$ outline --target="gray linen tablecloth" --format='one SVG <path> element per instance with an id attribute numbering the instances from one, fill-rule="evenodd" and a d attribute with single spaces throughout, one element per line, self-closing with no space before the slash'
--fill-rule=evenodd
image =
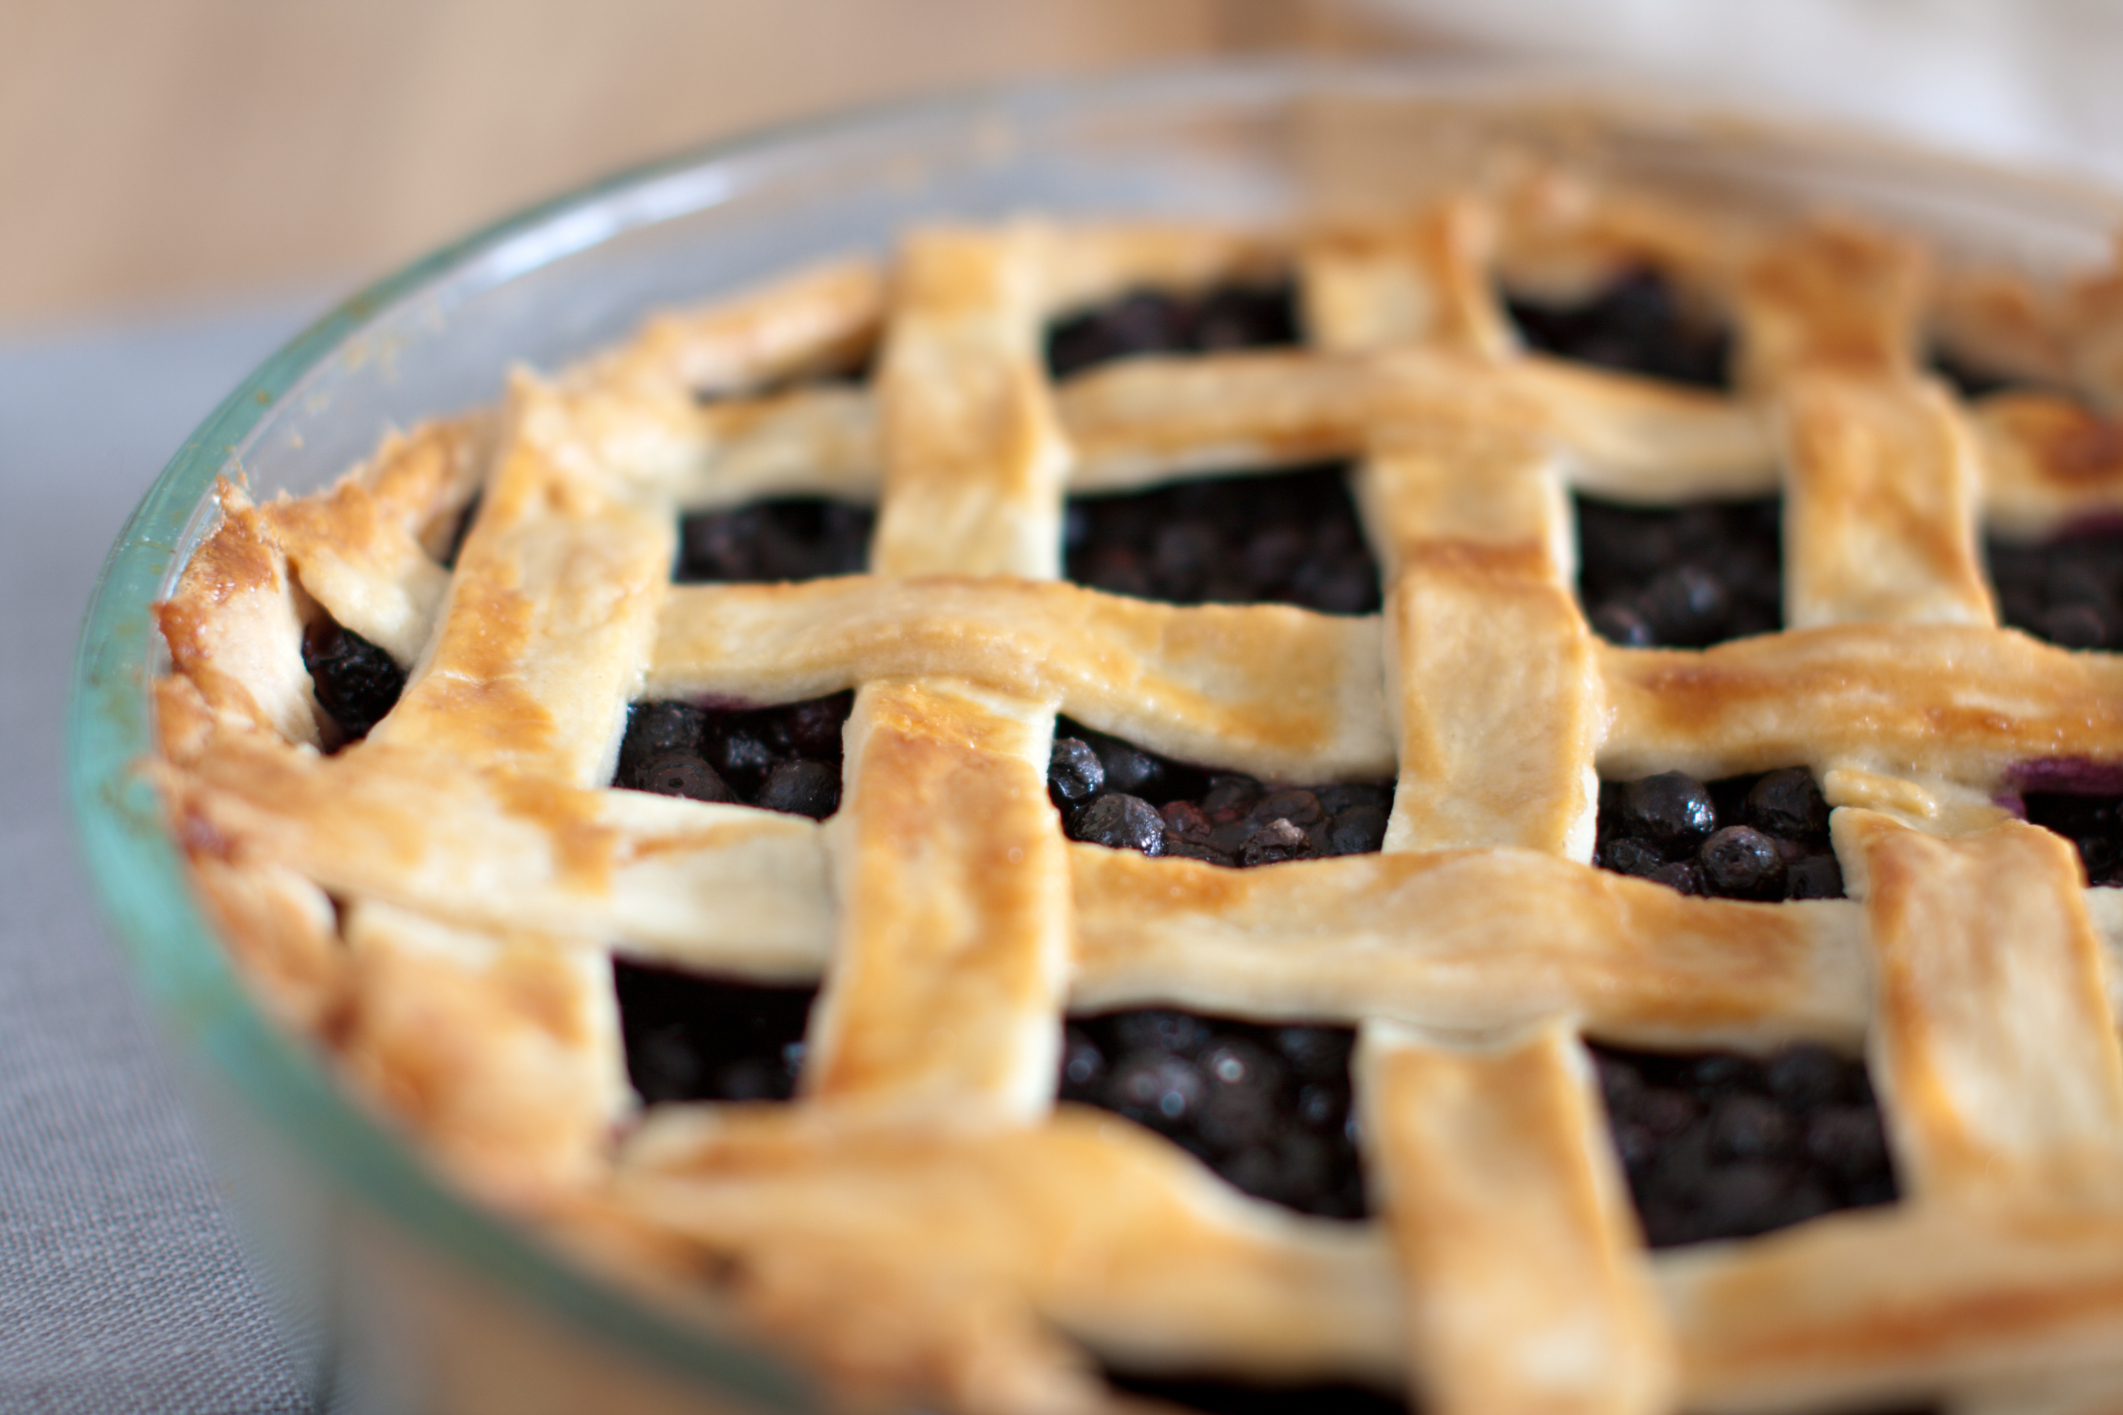
<path id="1" fill-rule="evenodd" d="M 67 670 L 87 597 L 105 552 L 137 499 L 189 431 L 233 385 L 316 306 L 309 301 L 242 312 L 0 341 L 0 485 L 9 509 L 0 520 L 0 1027 L 0 1411 L 106 1415 L 247 1415 L 312 1408 L 237 1251 L 219 1196 L 187 1132 L 118 956 L 91 905 L 63 792 L 62 734 Z"/>

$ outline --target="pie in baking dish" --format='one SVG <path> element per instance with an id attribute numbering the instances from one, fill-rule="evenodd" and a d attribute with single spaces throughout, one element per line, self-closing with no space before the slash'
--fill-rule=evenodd
<path id="1" fill-rule="evenodd" d="M 630 344 L 552 377 L 518 372 L 502 407 L 417 428 L 319 495 L 254 506 L 234 485 L 162 613 L 159 781 L 200 889 L 261 996 L 463 1183 L 602 1263 L 690 1292 L 860 1399 L 1011 1413 L 1139 1408 L 1638 1412 L 1927 1406 L 1988 1412 L 2112 1410 L 2123 1398 L 2123 1077 L 2112 986 L 2123 860 L 2123 554 L 2097 529 L 2123 509 L 2123 436 L 2095 407 L 2123 393 L 2114 277 L 2061 291 L 1947 264 L 1899 235 L 1832 219 L 1761 220 L 1540 172 L 1385 224 L 1291 232 L 1021 223 L 915 230 L 891 261 L 816 268 L 708 310 L 654 318 Z"/>

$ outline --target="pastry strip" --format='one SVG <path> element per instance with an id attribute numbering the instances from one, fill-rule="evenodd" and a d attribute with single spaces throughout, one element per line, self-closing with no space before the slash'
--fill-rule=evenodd
<path id="1" fill-rule="evenodd" d="M 1806 371 L 1786 382 L 1779 398 L 1789 446 L 1785 512 L 1785 621 L 1794 629 L 1842 622 L 1995 624 L 1995 611 L 1977 554 L 1976 506 L 1980 479 L 1973 437 L 1942 387 L 1905 378 L 1864 378 Z"/>
<path id="2" fill-rule="evenodd" d="M 1943 777 L 1996 789 L 2022 764 L 2053 759 L 2123 760 L 2123 658 L 2075 653 L 2017 634 L 1953 625 L 1843 625 L 1733 641 L 1700 652 L 1595 646 L 1613 720 L 1599 753 L 1601 774 L 1619 780 L 1672 769 L 1706 779 L 1795 765 L 1869 764 L 1901 775 L 1920 764 Z"/>
<path id="3" fill-rule="evenodd" d="M 1654 1267 L 1682 1354 L 1682 1408 L 1712 1413 L 1876 1407 L 1934 1399 L 1963 1387 L 2050 1381 L 2076 1370 L 2123 1378 L 2123 1217 L 2110 1210 L 2031 1215 L 1942 1205 L 1846 1212 L 1747 1243 L 1702 1245 L 1659 1255 Z"/>
<path id="4" fill-rule="evenodd" d="M 1530 1034 L 1487 1042 L 1457 1042 L 1375 1021 L 1364 1026 L 1357 1065 L 1371 1177 L 1409 1290 L 1411 1342 L 1425 1409 L 1449 1415 L 1511 1411 L 1537 1415 L 1654 1415 L 1669 1408 L 1674 1382 L 1672 1350 L 1586 1054 L 1567 1024 L 1550 1022 Z"/>
<path id="5" fill-rule="evenodd" d="M 803 1084 L 819 1100 L 929 1109 L 957 1120 L 1035 1120 L 1052 1105 L 1066 983 L 1069 897 L 1064 845 L 1044 788 L 1052 738 L 1052 707 L 928 681 L 871 683 L 859 692 L 848 736 L 848 788 L 835 840 L 841 912 L 836 957 L 812 1023 Z"/>
<path id="6" fill-rule="evenodd" d="M 2047 1202 L 2113 1202 L 2123 1194 L 2123 1055 L 2108 1000 L 2101 947 L 2081 901 L 2081 869 L 2071 844 L 2047 831 L 2010 820 L 1970 838 L 1943 839 L 1910 829 L 1874 812 L 1842 811 L 1835 821 L 1839 855 L 1856 866 L 1850 883 L 1865 898 L 1878 992 L 1871 1046 L 1903 1188 L 1931 1202 L 2024 1204 L 2037 1193 Z"/>
<path id="7" fill-rule="evenodd" d="M 608 467 L 581 467 L 568 453 L 565 411 L 554 407 L 555 394 L 526 375 L 518 375 L 493 477 L 480 515 L 462 547 L 441 626 L 398 704 L 362 747 L 404 744 L 453 756 L 468 765 L 530 772 L 578 787 L 601 785 L 611 776 L 628 705 L 654 641 L 657 608 L 668 582 L 675 532 L 667 506 L 634 500 Z"/>
<path id="8" fill-rule="evenodd" d="M 1364 467 L 1366 515 L 1391 576 L 1386 621 L 1386 669 L 1399 739 L 1399 780 L 1385 844 L 1387 851 L 1514 846 L 1590 859 L 1597 797 L 1593 757 L 1600 724 L 1600 696 L 1588 630 L 1569 590 L 1569 519 L 1552 466 L 1539 445 L 1512 435 L 1435 422 L 1398 429 Z"/>
<path id="9" fill-rule="evenodd" d="M 940 1279 L 921 1292 L 842 1293 L 833 1305 L 868 1323 L 892 1313 L 892 1299 L 961 1287 L 1013 1294 L 1126 1369 L 1179 1372 L 1216 1368 L 1275 1382 L 1360 1377 L 1391 1386 L 1402 1380 L 1402 1298 L 1387 1253 L 1371 1228 L 1303 1217 L 1237 1194 L 1190 1157 L 1144 1131 L 1098 1112 L 1065 1105 L 1031 1131 L 945 1125 L 887 1128 L 820 1125 L 790 1112 L 672 1107 L 653 1116 L 620 1155 L 620 1191 L 674 1228 L 769 1263 L 780 1249 L 864 1271 L 929 1273 Z M 956 1323 L 921 1322 L 914 1339 L 948 1339 Z"/>
<path id="10" fill-rule="evenodd" d="M 1387 854 L 1278 865 L 1237 872 L 1189 860 L 1156 860 L 1082 844 L 1070 846 L 1077 912 L 1075 1006 L 1095 1010 L 1134 1005 L 1184 1005 L 1212 1014 L 1279 1020 L 1388 1018 L 1439 1029 L 1486 1030 L 1531 1024 L 1552 1015 L 1579 1015 L 1588 1031 L 1625 1045 L 1763 1050 L 1801 1036 L 1856 1050 L 1869 1010 L 1857 908 L 1842 901 L 1763 905 L 1688 898 L 1660 885 L 1524 851 Z"/>
<path id="11" fill-rule="evenodd" d="M 390 439 L 372 462 L 319 497 L 275 501 L 260 510 L 304 590 L 324 606 L 335 622 L 386 649 L 401 666 L 413 664 L 424 649 L 450 577 L 423 541 L 463 507 L 486 469 L 490 435 L 488 419 L 477 415 L 425 424 L 407 437 Z"/>
<path id="12" fill-rule="evenodd" d="M 1328 233 L 1308 245 L 1302 263 L 1305 315 L 1312 343 L 1326 349 L 1353 351 L 1433 341 L 1493 360 L 1507 356 L 1517 343 L 1486 273 L 1489 238 L 1487 212 L 1470 201 L 1447 201 L 1404 224 Z"/>
<path id="13" fill-rule="evenodd" d="M 810 1026 L 803 1089 L 821 1100 L 1009 1124 L 1034 1122 L 1051 1108 L 1066 985 L 1069 893 L 1059 822 L 1045 792 L 1055 704 L 1043 696 L 983 690 L 929 670 L 917 678 L 872 678 L 858 692 L 847 727 L 846 798 L 832 836 L 841 913 L 836 954 Z M 1021 225 L 995 235 L 940 230 L 911 237 L 904 255 L 883 379 L 887 492 L 870 559 L 883 576 L 946 572 L 1048 580 L 1058 572 L 1065 459 L 1036 355 L 1045 233 Z"/>
<path id="14" fill-rule="evenodd" d="M 1322 615 L 1286 606 L 1180 606 L 1110 595 L 1066 583 L 944 578 L 896 580 L 875 577 L 816 581 L 793 586 L 683 586 L 669 593 L 644 691 L 651 698 L 710 696 L 766 703 L 799 700 L 877 678 L 939 675 L 1056 702 L 1072 717 L 1175 757 L 1305 782 L 1386 775 L 1394 764 L 1380 678 L 1377 618 Z"/>

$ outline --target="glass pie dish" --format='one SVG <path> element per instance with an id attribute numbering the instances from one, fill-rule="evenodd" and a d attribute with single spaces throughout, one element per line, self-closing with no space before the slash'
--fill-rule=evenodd
<path id="1" fill-rule="evenodd" d="M 1368 68 L 1286 63 L 1199 70 L 934 103 L 756 138 L 623 176 L 513 219 L 392 276 L 335 311 L 236 390 L 159 479 L 114 549 L 91 609 L 77 669 L 70 747 L 77 808 L 97 888 L 190 1085 L 192 1101 L 321 1392 L 344 1409 L 817 1409 L 806 1375 L 595 1278 L 451 1190 L 400 1140 L 342 1095 L 319 1059 L 273 1026 L 245 993 L 195 902 L 162 809 L 137 768 L 154 743 L 149 683 L 164 665 L 152 615 L 214 519 L 216 479 L 239 476 L 254 498 L 318 490 L 368 453 L 385 431 L 494 400 L 515 362 L 553 370 L 615 341 L 654 310 L 708 300 L 827 256 L 884 249 L 912 223 L 940 217 L 991 222 L 1019 214 L 1173 217 L 1257 226 L 1407 211 L 1519 153 L 1664 186 L 1737 211 L 1832 207 L 1921 237 L 1942 253 L 2055 275 L 2097 265 L 2123 209 L 2117 197 L 1779 122 L 1722 115 L 1684 101 L 1655 102 L 1586 77 L 1462 63 Z"/>

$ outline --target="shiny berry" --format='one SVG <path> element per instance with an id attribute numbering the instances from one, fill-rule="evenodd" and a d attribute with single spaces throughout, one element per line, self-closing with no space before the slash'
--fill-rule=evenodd
<path id="1" fill-rule="evenodd" d="M 1075 839 L 1116 849 L 1133 850 L 1152 857 L 1163 853 L 1163 823 L 1156 810 L 1140 797 L 1116 792 L 1110 792 L 1096 798 L 1074 821 L 1071 832 Z"/>
<path id="2" fill-rule="evenodd" d="M 1103 792 L 1106 779 L 1105 769 L 1094 749 L 1082 739 L 1061 738 L 1054 741 L 1049 772 L 1049 791 L 1056 803 L 1066 808 L 1082 805 Z"/>
<path id="3" fill-rule="evenodd" d="M 1622 793 L 1622 824 L 1626 833 L 1647 839 L 1670 851 L 1691 848 L 1711 834 L 1717 827 L 1717 812 L 1709 792 L 1701 782 L 1680 772 L 1666 772 L 1627 783 Z"/>
<path id="4" fill-rule="evenodd" d="M 839 804 L 840 772 L 827 763 L 804 759 L 779 763 L 770 770 L 760 790 L 756 804 L 767 809 L 821 819 L 832 814 Z"/>
<path id="5" fill-rule="evenodd" d="M 731 802 L 737 799 L 736 795 L 710 766 L 698 756 L 681 750 L 670 750 L 655 754 L 642 763 L 627 784 L 644 791 L 708 802 Z"/>
<path id="6" fill-rule="evenodd" d="M 1828 826 L 1829 808 L 1810 771 L 1802 767 L 1784 769 L 1766 774 L 1749 790 L 1745 804 L 1745 813 L 1750 823 L 1767 834 L 1794 840 L 1823 834 Z"/>
<path id="7" fill-rule="evenodd" d="M 1785 865 L 1773 839 L 1749 826 L 1728 826 L 1711 834 L 1698 853 L 1706 882 L 1714 893 L 1732 898 L 1761 899 L 1781 897 Z"/>

